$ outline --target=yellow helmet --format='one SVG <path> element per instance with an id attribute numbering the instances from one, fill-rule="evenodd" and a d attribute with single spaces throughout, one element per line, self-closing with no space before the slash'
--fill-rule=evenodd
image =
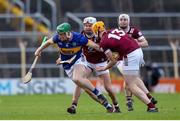
<path id="1" fill-rule="evenodd" d="M 95 35 L 98 35 L 98 32 L 101 31 L 105 30 L 105 25 L 103 21 L 98 21 L 94 23 L 92 27 L 92 30 Z"/>

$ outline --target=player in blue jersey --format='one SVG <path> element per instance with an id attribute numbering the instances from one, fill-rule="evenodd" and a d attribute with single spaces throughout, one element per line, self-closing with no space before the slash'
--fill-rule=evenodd
<path id="1" fill-rule="evenodd" d="M 47 48 L 49 45 L 54 44 L 54 43 L 58 45 L 60 53 L 60 59 L 62 63 L 64 69 L 68 76 L 72 79 L 75 84 L 79 86 L 87 92 L 88 92 L 96 97 L 99 102 L 106 108 L 108 112 L 113 112 L 113 107 L 109 104 L 107 100 L 101 92 L 95 88 L 92 84 L 87 78 L 86 69 L 87 65 L 85 60 L 82 55 L 82 47 L 86 45 L 91 47 L 97 50 L 99 50 L 99 45 L 98 45 L 92 41 L 87 39 L 85 36 L 79 33 L 71 31 L 71 25 L 68 23 L 63 23 L 58 26 L 57 27 L 57 31 L 54 35 L 54 36 L 49 39 L 41 46 L 35 51 L 35 56 L 40 56 L 43 49 Z"/>

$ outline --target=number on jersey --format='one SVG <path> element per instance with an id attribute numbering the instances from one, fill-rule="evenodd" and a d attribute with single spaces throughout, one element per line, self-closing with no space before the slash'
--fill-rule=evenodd
<path id="1" fill-rule="evenodd" d="M 108 38 L 113 38 L 118 40 L 122 39 L 120 38 L 125 35 L 125 32 L 123 30 L 115 29 L 112 31 L 110 31 L 112 32 L 108 34 Z"/>

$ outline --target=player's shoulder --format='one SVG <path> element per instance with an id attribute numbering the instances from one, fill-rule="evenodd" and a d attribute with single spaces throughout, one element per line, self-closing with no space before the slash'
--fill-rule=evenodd
<path id="1" fill-rule="evenodd" d="M 85 33 L 85 31 L 83 29 L 80 33 L 84 35 Z"/>
<path id="2" fill-rule="evenodd" d="M 56 38 L 58 38 L 59 37 L 57 32 L 55 33 L 54 33 L 53 37 Z"/>
<path id="3" fill-rule="evenodd" d="M 107 29 L 105 33 L 103 34 L 109 35 L 107 34 L 111 33 L 116 29 L 118 28 L 110 28 L 112 29 Z"/>
<path id="4" fill-rule="evenodd" d="M 57 32 L 53 34 L 55 35 L 52 36 L 52 38 L 55 43 L 61 41 L 59 38 L 59 36 Z"/>
<path id="5" fill-rule="evenodd" d="M 127 32 L 129 34 L 135 34 L 141 32 L 140 29 L 136 26 L 130 26 Z"/>
<path id="6" fill-rule="evenodd" d="M 73 35 L 72 41 L 74 42 L 81 43 L 81 44 L 85 42 L 88 42 L 88 39 L 82 34 L 78 32 L 73 32 L 72 31 Z"/>
<path id="7" fill-rule="evenodd" d="M 130 30 L 136 31 L 140 31 L 139 27 L 135 26 L 130 26 Z"/>
<path id="8" fill-rule="evenodd" d="M 82 36 L 82 33 L 72 31 L 74 32 L 71 33 L 75 36 Z"/>
<path id="9" fill-rule="evenodd" d="M 75 39 L 77 39 L 83 36 L 84 36 L 84 35 L 78 32 L 72 32 L 74 40 Z"/>
<path id="10" fill-rule="evenodd" d="M 107 32 L 110 32 L 118 28 L 110 28 L 112 29 L 107 29 Z"/>

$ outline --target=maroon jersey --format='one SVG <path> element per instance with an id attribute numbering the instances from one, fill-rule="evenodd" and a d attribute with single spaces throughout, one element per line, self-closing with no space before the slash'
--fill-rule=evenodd
<path id="1" fill-rule="evenodd" d="M 129 36 L 135 39 L 137 39 L 143 36 L 141 31 L 136 27 L 130 26 L 128 30 L 126 32 Z"/>
<path id="2" fill-rule="evenodd" d="M 104 34 L 102 38 L 100 43 L 100 47 L 102 48 L 104 52 L 109 49 L 113 52 L 118 52 L 120 56 L 119 58 L 120 60 L 125 56 L 131 52 L 137 49 L 138 48 L 140 48 L 136 41 L 131 41 L 134 39 L 130 37 L 122 30 L 116 29 L 112 29 L 114 30 L 107 31 L 107 33 L 104 33 Z"/>
<path id="3" fill-rule="evenodd" d="M 86 56 L 86 60 L 89 62 L 94 64 L 103 62 L 107 60 L 106 55 L 102 52 L 97 51 L 94 49 L 90 47 L 86 46 L 84 46 L 83 49 L 83 54 Z M 91 40 L 94 42 L 99 44 L 100 43 L 100 39 L 96 39 L 94 36 Z"/>

